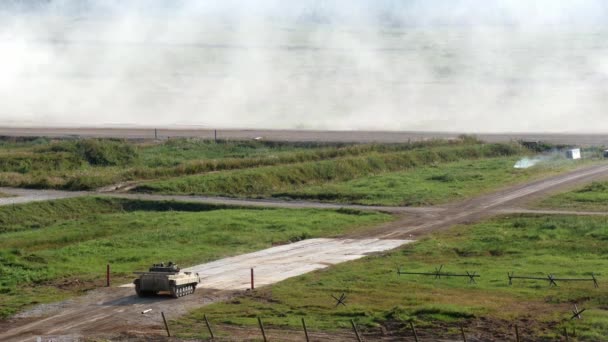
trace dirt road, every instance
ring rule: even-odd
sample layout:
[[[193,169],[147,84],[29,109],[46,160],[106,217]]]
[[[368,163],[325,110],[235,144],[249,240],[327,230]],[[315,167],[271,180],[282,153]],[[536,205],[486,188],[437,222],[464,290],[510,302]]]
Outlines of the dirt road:
[[[77,197],[86,195],[91,193],[83,192],[73,192],[49,190],[32,190],[28,189],[6,188],[1,188],[0,193],[11,195],[10,197],[4,197],[0,198],[0,206],[19,204],[34,202],[47,201],[59,199]]]
[[[148,127],[134,126],[132,127],[111,127],[101,128],[79,127],[0,127],[0,136],[35,136],[58,137],[94,137],[138,139],[162,139],[174,137],[194,137],[206,139],[214,139],[217,133],[217,139],[231,139],[246,140],[257,139],[277,141],[351,142],[371,142],[394,143],[435,139],[455,139],[465,132],[386,131],[330,131],[308,130],[277,130],[217,129],[190,127],[186,126],[165,128],[161,127]],[[573,133],[569,134],[549,133],[495,133],[491,134],[475,133],[478,138],[490,142],[506,142],[514,140],[542,141],[557,144],[592,146],[608,146],[608,135],[602,134]]]
[[[160,336],[164,334],[158,311],[164,311],[171,318],[176,318],[196,307],[228,298],[236,293],[231,290],[205,289],[195,295],[174,300],[165,298],[141,299],[134,296],[132,289],[113,288],[96,290],[85,296],[64,303],[47,305],[29,312],[25,317],[17,317],[10,321],[0,323],[0,341],[35,341],[37,336],[62,335],[71,334],[101,337],[108,336]],[[568,189],[591,181],[608,177],[608,164],[584,168],[564,174],[522,185],[507,188],[492,194],[453,204],[431,208],[382,208],[404,216],[396,221],[362,233],[352,234],[346,238],[400,239],[411,239],[441,229],[446,229],[456,224],[473,222],[499,213],[513,212],[530,201],[555,191]],[[136,195],[122,195],[118,196],[157,200],[161,199],[203,201],[210,203],[298,208],[336,208],[334,204],[272,201],[255,201],[176,196]],[[95,194],[86,192],[80,193],[46,192],[6,189],[0,191],[15,194],[19,191],[25,197],[36,200]],[[294,253],[294,248],[285,248],[284,252],[278,251],[271,252],[272,258],[266,262],[261,258],[258,265],[267,270],[274,268],[271,260],[280,260]],[[327,254],[309,262],[305,260],[301,267],[305,273],[307,264],[335,263],[340,262]],[[153,314],[141,315],[141,311],[147,308],[153,309]],[[242,283],[231,287],[224,282],[222,286],[229,289],[238,288]],[[208,265],[198,265],[193,268],[214,269]],[[264,282],[270,284],[283,278],[278,277]],[[376,207],[350,206],[362,209],[379,209]],[[218,260],[216,264],[230,264],[229,260]],[[262,256],[269,251],[260,251]],[[347,254],[341,256],[347,261]]]
[[[405,218],[365,232],[349,235],[349,237],[370,236],[393,239],[406,238],[414,238],[420,235],[427,234],[440,229],[445,229],[457,224],[476,222],[484,218],[507,212],[514,213],[527,203],[553,192],[566,190],[600,179],[608,178],[608,165],[598,165],[580,169],[575,171],[525,184],[504,189],[495,193],[448,205],[443,207],[444,211],[434,211],[428,210],[422,215],[410,215]],[[531,212],[528,210],[523,210],[524,213]]]

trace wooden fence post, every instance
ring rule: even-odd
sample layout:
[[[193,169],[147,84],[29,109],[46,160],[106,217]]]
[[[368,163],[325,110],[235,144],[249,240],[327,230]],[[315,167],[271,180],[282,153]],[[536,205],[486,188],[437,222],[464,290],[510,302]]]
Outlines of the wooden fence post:
[[[110,264],[107,264],[106,267],[106,287],[110,287]]]
[[[250,286],[251,290],[254,290],[255,286],[254,285],[254,270],[255,269],[251,268],[250,273],[250,284],[251,284]]]

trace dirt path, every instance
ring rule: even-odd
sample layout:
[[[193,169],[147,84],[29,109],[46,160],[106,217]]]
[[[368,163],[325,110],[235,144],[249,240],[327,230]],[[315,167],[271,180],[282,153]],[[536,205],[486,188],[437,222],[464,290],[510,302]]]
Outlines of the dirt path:
[[[147,298],[140,298],[136,296],[132,288],[102,288],[93,291],[84,296],[59,303],[44,305],[10,320],[0,323],[0,341],[37,341],[37,337],[43,337],[43,341],[51,340],[63,341],[60,337],[71,342],[82,336],[102,338],[109,338],[137,336],[161,336],[166,335],[160,313],[164,312],[168,320],[177,318],[195,308],[231,298],[236,294],[231,291],[207,290],[202,291],[197,290],[194,294],[176,299],[168,296],[162,296]],[[142,312],[148,309],[152,310],[143,315]]]
[[[177,137],[192,137],[213,140],[217,132],[217,139],[244,140],[260,139],[272,141],[351,142],[365,143],[369,142],[400,143],[438,139],[456,139],[460,136],[471,132],[441,132],[407,131],[340,131],[305,130],[221,129],[197,128],[192,126],[158,127],[148,127],[135,126],[131,127],[107,127],[103,128],[81,127],[0,127],[0,135],[7,136],[28,136],[65,137],[69,138],[82,137],[139,139],[163,139]],[[569,134],[547,133],[478,133],[474,135],[483,140],[489,142],[507,142],[519,140],[536,141],[558,144],[596,146],[608,145],[608,138],[606,134],[573,133]]]
[[[0,206],[29,203],[32,202],[48,201],[53,200],[84,196],[90,194],[89,192],[73,192],[49,190],[36,190],[12,188],[1,188],[0,193],[4,193],[13,196],[0,198]]]
[[[571,172],[521,185],[510,187],[495,193],[444,206],[442,211],[427,210],[421,215],[409,215],[400,220],[389,223],[374,229],[348,235],[349,238],[366,237],[388,238],[395,239],[406,238],[410,239],[458,224],[477,222],[482,219],[503,213],[517,213],[519,208],[550,193],[571,189],[591,181],[608,178],[608,165],[598,165],[581,169]],[[522,213],[533,213],[532,211],[524,209]]]
[[[280,200],[268,199],[241,199],[217,197],[170,195],[136,194],[110,193],[108,194],[101,194],[113,197],[160,201],[183,201],[212,204],[254,207],[279,208],[296,209],[339,209],[344,208],[348,209],[380,211],[392,213],[412,213],[416,214],[442,211],[443,209],[439,207],[405,207],[383,206],[373,206],[316,202]]]
[[[9,321],[0,323],[0,341],[35,341],[36,336],[62,335],[68,333],[78,335],[102,337],[109,336],[160,336],[164,335],[158,311],[164,311],[170,319],[176,318],[194,308],[210,303],[227,299],[238,292],[213,289],[204,289],[196,294],[175,300],[166,298],[142,299],[135,297],[132,289],[119,288],[97,290],[85,296],[63,303],[47,305],[29,312],[25,317],[17,317]],[[407,215],[396,221],[362,233],[352,234],[346,238],[409,239],[441,229],[445,229],[457,224],[474,222],[498,213],[515,212],[513,207],[519,207],[550,192],[571,188],[587,182],[608,177],[608,165],[600,165],[580,169],[572,172],[522,185],[514,186],[492,194],[445,206],[430,208],[381,208],[384,210]],[[326,208],[347,207],[363,209],[375,209],[379,207],[347,206],[319,203],[217,199],[201,197],[143,195],[118,195],[122,197],[156,200],[175,200],[204,201],[210,203],[297,208]],[[4,189],[0,191],[15,195],[18,191],[24,199],[10,198],[2,200],[20,200],[13,203],[88,195],[96,193],[75,193]],[[293,249],[285,248],[285,254],[273,254],[272,260],[279,260],[293,253]],[[274,267],[272,261],[258,261],[267,269]],[[147,308],[153,309],[152,314],[142,315],[141,311]],[[280,279],[266,281],[269,284]],[[324,263],[320,259],[313,263]],[[205,265],[194,266],[205,268]],[[221,260],[215,263],[226,262]]]
[[[179,201],[223,205],[250,207],[282,208],[293,209],[338,209],[343,208],[359,210],[365,210],[380,211],[392,213],[412,213],[416,214],[442,211],[443,209],[439,207],[406,207],[372,206],[328,203],[263,199],[242,199],[218,197],[178,195],[165,195],[121,193],[86,191],[73,192],[67,191],[47,190],[12,188],[4,188],[0,187],[0,193],[4,193],[13,196],[11,197],[0,198],[0,206],[61,199],[88,196],[96,196],[135,199],[154,201]]]

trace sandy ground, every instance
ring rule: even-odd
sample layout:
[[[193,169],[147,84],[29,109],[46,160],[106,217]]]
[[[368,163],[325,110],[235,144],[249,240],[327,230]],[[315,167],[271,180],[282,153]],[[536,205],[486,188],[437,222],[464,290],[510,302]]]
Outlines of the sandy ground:
[[[159,315],[160,310],[165,312],[170,319],[174,319],[194,308],[210,303],[229,298],[236,293],[242,292],[231,290],[243,288],[241,277],[232,284],[220,281],[222,289],[204,288],[193,295],[175,299],[163,297],[142,299],[135,296],[132,289],[124,288],[98,289],[85,296],[62,303],[41,306],[0,324],[0,341],[36,341],[36,336],[55,336],[60,335],[106,337],[128,336],[133,337],[142,336],[146,339],[164,334]],[[400,219],[363,232],[356,233],[343,237],[349,239],[371,239],[377,243],[377,239],[408,240],[461,223],[471,223],[501,213],[512,213],[529,202],[555,191],[566,190],[591,181],[608,177],[608,165],[598,165],[579,169],[575,171],[522,185],[507,188],[492,194],[457,203],[433,208],[420,208],[413,210],[406,208],[391,208]],[[309,253],[299,254],[291,247],[262,251],[253,255],[258,259],[256,263],[262,273],[278,266],[272,263],[294,255],[298,260]],[[257,201],[216,199],[217,204],[266,205],[296,207],[335,208],[332,204],[273,201]],[[76,194],[57,192],[31,191],[8,189],[0,189],[1,193],[18,194],[36,200],[91,194],[85,192]],[[310,260],[300,260],[301,273],[307,271],[306,265],[341,262],[349,259],[345,253],[342,257],[339,253],[321,253]],[[212,265],[225,265],[227,274],[232,264],[230,259],[215,261]],[[270,284],[288,276],[276,276],[263,280],[263,284]],[[376,251],[393,248],[405,242],[397,241],[393,246],[391,241]],[[155,195],[135,195],[139,198],[159,200],[164,197]],[[206,264],[192,267],[206,271],[219,268]],[[178,197],[180,199],[197,200],[213,202],[211,198]],[[234,258],[243,264],[252,255]],[[152,314],[141,315],[141,310],[152,308]],[[368,253],[360,249],[351,253],[362,255]],[[11,197],[4,200],[18,201],[19,197]],[[561,213],[558,211],[542,211],[542,213]],[[176,200],[175,195],[163,199]]]
[[[285,279],[328,267],[343,262],[359,259],[367,255],[393,249],[414,241],[410,240],[367,239],[334,239],[318,238],[305,240],[290,244],[271,248],[256,252],[223,259],[185,269],[199,274],[205,287],[228,290],[245,290],[250,288],[250,268],[254,268],[256,285],[261,286],[271,285]]]
[[[136,127],[95,128],[29,127],[0,127],[0,136],[34,136],[57,137],[109,137],[135,139],[163,139],[175,137],[195,137],[207,139],[214,139],[217,133],[217,139],[235,139],[244,140],[257,139],[277,141],[352,142],[373,142],[392,143],[438,139],[454,139],[466,132],[366,131],[326,131],[304,130],[258,130],[236,129],[217,129],[181,127],[172,128]],[[472,133],[481,139],[490,142],[506,142],[514,140],[541,141],[550,143],[587,146],[608,146],[608,135],[604,134],[569,133],[496,133],[492,134],[482,133]]]
[[[5,189],[1,192],[12,196],[10,197],[0,198],[0,206],[10,205],[53,200],[67,198],[77,197],[89,194],[85,192],[73,192],[49,190],[34,190],[26,189],[6,188],[2,188]]]

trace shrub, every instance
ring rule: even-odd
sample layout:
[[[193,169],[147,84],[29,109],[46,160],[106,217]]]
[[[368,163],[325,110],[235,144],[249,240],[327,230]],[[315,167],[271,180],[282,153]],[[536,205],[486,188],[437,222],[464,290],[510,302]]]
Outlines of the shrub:
[[[138,154],[133,144],[123,140],[113,139],[85,139],[83,140],[64,140],[56,142],[49,145],[40,147],[34,150],[39,155],[68,155],[94,166],[125,166],[137,160]]]
[[[76,152],[86,161],[91,165],[100,166],[113,166],[126,165],[134,161],[137,155],[136,151],[132,145],[123,141],[107,140],[94,140],[86,140],[78,141],[76,145]]]

